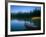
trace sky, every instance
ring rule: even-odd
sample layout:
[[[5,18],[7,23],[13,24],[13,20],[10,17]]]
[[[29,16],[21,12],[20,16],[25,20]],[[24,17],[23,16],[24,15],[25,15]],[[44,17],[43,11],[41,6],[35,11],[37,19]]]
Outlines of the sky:
[[[36,9],[40,10],[41,8],[42,7],[34,6],[23,6],[11,5],[10,8],[11,13],[15,13],[22,12],[20,13],[30,12],[31,10],[31,12]]]

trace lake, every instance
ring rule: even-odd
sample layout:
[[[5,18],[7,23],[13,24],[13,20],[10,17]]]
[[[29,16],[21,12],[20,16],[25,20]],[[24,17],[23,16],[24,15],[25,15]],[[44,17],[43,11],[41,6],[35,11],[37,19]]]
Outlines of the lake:
[[[30,26],[34,27],[34,28],[39,26],[35,25],[35,23],[34,23],[31,21],[27,21],[21,20],[13,19],[15,20],[11,20],[11,31],[23,31],[27,29],[25,26],[25,21],[27,25]],[[37,24],[38,24],[37,22],[36,25]]]

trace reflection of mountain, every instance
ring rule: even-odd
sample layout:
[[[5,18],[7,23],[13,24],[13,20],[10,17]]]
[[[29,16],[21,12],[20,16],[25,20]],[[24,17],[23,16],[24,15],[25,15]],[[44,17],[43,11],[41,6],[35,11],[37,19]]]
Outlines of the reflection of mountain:
[[[40,13],[41,15],[40,10],[35,10],[32,12],[27,13],[29,12],[21,13],[22,12],[18,12],[16,15],[15,13],[11,13],[11,19],[28,19],[34,17],[38,17],[36,16],[40,17]]]

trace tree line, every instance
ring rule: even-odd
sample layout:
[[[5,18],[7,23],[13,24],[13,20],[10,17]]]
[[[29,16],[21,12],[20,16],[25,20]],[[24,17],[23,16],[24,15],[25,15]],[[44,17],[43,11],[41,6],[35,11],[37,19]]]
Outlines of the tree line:
[[[35,9],[33,12],[29,11],[31,12],[26,12],[22,13],[22,12],[15,13],[11,13],[11,19],[26,19],[24,18],[28,19],[34,17],[40,17],[41,13],[41,10],[39,10]]]

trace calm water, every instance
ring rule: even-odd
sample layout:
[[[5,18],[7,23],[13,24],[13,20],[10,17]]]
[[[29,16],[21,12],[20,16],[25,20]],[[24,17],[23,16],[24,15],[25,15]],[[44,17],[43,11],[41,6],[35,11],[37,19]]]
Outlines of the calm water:
[[[26,23],[23,21],[15,20],[11,20],[11,30],[22,30],[26,29],[24,25]]]
[[[25,21],[23,20],[11,20],[11,31],[21,31],[26,29],[27,28],[23,25],[25,25]],[[29,25],[30,27],[30,25],[34,27],[38,27],[34,25],[35,24],[29,21],[26,21],[27,25]]]

